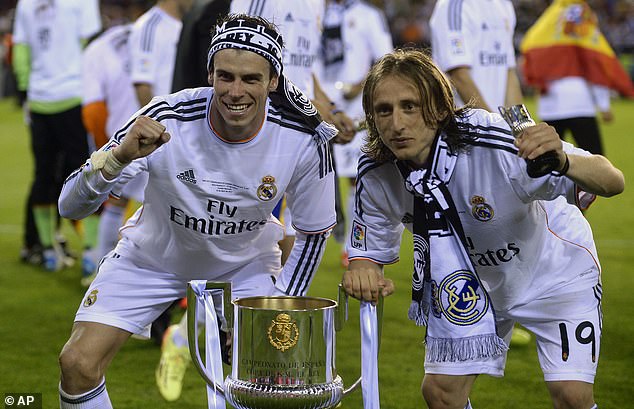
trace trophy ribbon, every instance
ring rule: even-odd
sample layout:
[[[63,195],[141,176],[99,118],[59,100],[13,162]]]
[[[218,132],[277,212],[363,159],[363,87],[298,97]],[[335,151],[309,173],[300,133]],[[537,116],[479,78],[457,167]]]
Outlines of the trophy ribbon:
[[[361,381],[364,409],[380,409],[378,377],[378,355],[379,343],[377,319],[377,307],[370,302],[362,301],[360,309],[361,337],[362,344],[361,357],[362,376]]]
[[[207,383],[207,397],[209,409],[226,409],[225,399],[222,393],[216,389],[216,385],[223,383],[223,372],[220,343],[218,332],[218,325],[216,312],[214,304],[213,297],[210,292],[205,290],[207,282],[206,280],[191,280],[191,286],[199,301],[205,308],[205,337],[206,341],[205,348],[205,366],[212,382],[213,387]],[[200,361],[200,356],[198,350],[196,352]]]

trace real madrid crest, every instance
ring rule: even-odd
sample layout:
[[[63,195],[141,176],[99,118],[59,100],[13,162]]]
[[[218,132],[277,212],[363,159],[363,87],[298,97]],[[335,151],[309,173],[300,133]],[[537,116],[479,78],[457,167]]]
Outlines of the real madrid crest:
[[[471,199],[470,202],[472,206],[472,214],[475,219],[482,221],[488,221],[492,219],[494,215],[494,210],[490,205],[486,203],[484,198],[475,194]]]
[[[277,192],[277,187],[274,182],[275,182],[275,178],[271,175],[267,175],[262,178],[262,182],[259,186],[257,190],[257,195],[260,200],[264,201],[268,201],[272,199],[276,196]]]
[[[94,289],[96,290],[91,291],[85,299],[83,303],[84,308],[85,307],[89,307],[96,303],[97,299],[98,290]]]
[[[287,100],[293,105],[301,112],[305,115],[312,116],[316,114],[317,112],[316,108],[305,94],[289,80],[285,78],[284,86],[284,90]]]
[[[484,316],[489,307],[489,300],[474,273],[468,270],[458,270],[446,276],[438,286],[435,295],[435,305],[449,322],[454,324],[463,326],[475,324]]]
[[[284,313],[279,313],[268,328],[268,337],[271,344],[277,349],[283,352],[291,348],[296,345],[299,337],[299,333],[298,328],[294,321],[291,320],[291,315]]]

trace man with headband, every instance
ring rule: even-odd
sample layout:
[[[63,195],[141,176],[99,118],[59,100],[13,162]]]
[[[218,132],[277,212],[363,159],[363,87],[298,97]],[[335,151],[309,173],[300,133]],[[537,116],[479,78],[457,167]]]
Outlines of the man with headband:
[[[117,195],[121,185],[139,172],[149,172],[144,204],[121,230],[122,238],[115,249],[102,260],[96,277],[79,306],[71,336],[61,352],[60,408],[112,408],[105,386],[105,372],[113,358],[131,334],[145,334],[148,324],[175,300],[184,297],[187,282],[196,279],[231,282],[233,298],[262,295],[302,295],[306,293],[325,249],[325,242],[335,222],[334,199],[334,179],[328,145],[337,130],[321,121],[310,101],[282,76],[282,39],[275,27],[262,18],[230,14],[217,29],[211,43],[208,63],[210,87],[187,89],[170,95],[156,97],[140,111],[79,169],[68,177],[59,201],[60,212],[66,217],[81,218],[92,213],[110,194]],[[282,237],[282,226],[270,214],[284,192],[288,197],[298,235],[294,249],[282,269],[277,242]]]

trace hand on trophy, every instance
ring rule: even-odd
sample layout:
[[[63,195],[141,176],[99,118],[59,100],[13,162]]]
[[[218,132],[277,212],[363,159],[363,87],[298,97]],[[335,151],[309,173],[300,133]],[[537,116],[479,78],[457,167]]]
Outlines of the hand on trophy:
[[[385,297],[391,295],[394,291],[394,284],[392,280],[385,278],[381,267],[374,263],[366,260],[352,260],[347,271],[343,275],[342,283],[344,288],[348,294],[357,299],[374,303],[378,302],[379,293]]]
[[[543,123],[538,125],[541,129],[526,132],[533,128],[538,127],[523,104],[519,104],[508,107],[499,106],[498,109],[502,116],[509,125],[513,134],[516,139],[515,144],[520,150],[520,156],[526,160],[527,166],[527,172],[530,177],[537,178],[545,175],[553,171],[559,171],[563,170],[562,175],[567,169],[567,158],[562,149],[562,145],[558,135],[552,127],[549,132],[545,127],[549,126]],[[545,142],[544,137],[547,137],[548,141],[559,144],[553,145],[553,149],[545,149],[551,147],[551,144],[541,144]],[[535,134],[541,138],[530,137]],[[552,138],[553,132],[556,138]]]
[[[519,151],[518,155],[524,159],[529,160],[533,160],[548,152],[554,152],[559,161],[559,166],[552,170],[561,171],[565,164],[566,160],[566,155],[563,150],[561,139],[553,127],[545,123],[540,123],[533,126],[529,127],[522,131],[516,138],[514,143],[518,147]]]

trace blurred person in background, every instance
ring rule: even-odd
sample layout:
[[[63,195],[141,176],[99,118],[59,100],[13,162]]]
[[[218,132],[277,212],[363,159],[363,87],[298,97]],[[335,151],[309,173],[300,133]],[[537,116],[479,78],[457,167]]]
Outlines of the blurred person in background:
[[[474,107],[485,109],[491,112],[497,112],[498,106],[508,106],[522,103],[522,96],[519,79],[516,70],[516,61],[513,43],[513,36],[516,20],[513,4],[510,0],[474,0],[466,2],[457,0],[437,0],[430,21],[432,40],[432,57],[442,70],[447,73],[456,92],[456,102],[459,107],[472,101]]]
[[[364,117],[361,99],[361,93],[365,77],[374,62],[387,53],[393,51],[393,44],[386,18],[382,11],[368,2],[361,0],[328,0],[323,22],[321,67],[319,79],[326,94],[356,123],[361,124]],[[334,237],[338,242],[344,244],[341,256],[342,265],[347,266],[347,254],[345,250],[345,241],[349,236],[350,223],[345,223],[353,213],[355,192],[355,179],[365,131],[357,131],[351,143],[333,145],[335,162],[338,177],[348,180],[347,198],[341,202],[346,203],[342,228],[335,230],[341,232],[341,237],[336,233]]]
[[[206,63],[206,54],[211,37],[211,33],[217,22],[229,12],[231,0],[196,0],[193,6],[185,15],[183,19],[183,24],[178,42],[172,84],[172,93],[187,88],[192,88],[204,86],[208,86],[208,73],[205,67]]]
[[[101,29],[98,0],[20,0],[17,4],[13,36],[13,63],[18,89],[26,93],[29,122],[35,166],[34,179],[27,203],[27,231],[30,218],[28,212],[32,211],[37,240],[33,237],[27,238],[26,246],[40,244],[42,248],[43,266],[47,271],[57,271],[65,265],[66,254],[56,238],[58,224],[57,199],[61,190],[64,175],[81,164],[89,151],[88,136],[81,119],[81,55],[85,41]],[[95,246],[98,218],[94,216],[82,221],[84,250],[89,250]]]
[[[524,61],[523,71],[527,84],[535,87],[539,91],[538,104],[538,116],[556,129],[562,139],[569,131],[577,146],[596,154],[604,154],[604,151],[597,114],[603,123],[610,123],[614,119],[611,107],[611,92],[616,92],[628,97],[634,97],[634,86],[629,76],[620,63],[610,45],[600,31],[597,16],[584,0],[555,0],[545,11],[525,35],[521,45]]]
[[[154,96],[169,94],[172,90],[172,84],[177,46],[182,26],[182,19],[192,6],[194,0],[158,0],[155,5],[140,17],[133,25],[130,41],[131,53],[131,75],[135,88],[138,101],[141,106],[146,105]]]

